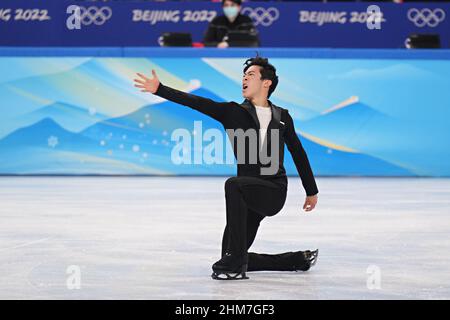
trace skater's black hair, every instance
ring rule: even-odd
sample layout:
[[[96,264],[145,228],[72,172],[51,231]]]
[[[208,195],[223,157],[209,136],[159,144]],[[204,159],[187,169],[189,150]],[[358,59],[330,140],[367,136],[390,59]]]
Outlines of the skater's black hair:
[[[276,69],[273,65],[269,63],[267,58],[260,57],[257,52],[256,57],[247,59],[244,64],[245,66],[243,72],[244,74],[250,66],[256,65],[260,67],[261,80],[270,80],[273,82],[269,88],[268,95],[268,99],[276,88],[278,83],[278,77],[276,74]]]

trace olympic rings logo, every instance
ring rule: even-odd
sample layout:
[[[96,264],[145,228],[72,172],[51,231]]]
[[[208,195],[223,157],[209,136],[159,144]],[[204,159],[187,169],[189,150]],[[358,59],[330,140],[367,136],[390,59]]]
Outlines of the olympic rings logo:
[[[409,20],[413,22],[417,27],[422,27],[426,26],[431,27],[436,27],[440,22],[444,21],[446,15],[443,9],[439,8],[432,10],[428,8],[425,8],[421,10],[414,8],[408,10],[407,15]]]
[[[102,7],[100,8],[93,6],[87,8],[80,6],[79,7],[80,13],[80,17],[79,17],[82,24],[86,26],[91,25],[92,23],[96,25],[103,25],[107,20],[111,18],[112,14],[112,9],[108,7]]]
[[[246,7],[242,9],[241,13],[243,14],[247,14],[254,22],[255,26],[260,25],[265,26],[265,27],[269,26],[275,21],[279,18],[280,14],[277,8],[271,7],[266,9],[262,7],[253,8],[247,7]]]

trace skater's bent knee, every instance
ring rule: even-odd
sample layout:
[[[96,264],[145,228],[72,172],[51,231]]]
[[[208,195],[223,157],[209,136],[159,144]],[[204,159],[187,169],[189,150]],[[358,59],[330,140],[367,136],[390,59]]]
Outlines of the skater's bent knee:
[[[240,186],[239,181],[240,181],[239,177],[230,177],[230,178],[226,180],[225,185],[225,191],[229,191],[238,189]]]

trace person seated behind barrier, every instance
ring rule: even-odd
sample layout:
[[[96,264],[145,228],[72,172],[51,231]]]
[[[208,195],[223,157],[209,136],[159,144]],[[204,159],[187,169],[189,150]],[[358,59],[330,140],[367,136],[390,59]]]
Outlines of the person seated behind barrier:
[[[242,0],[222,0],[222,6],[224,14],[216,17],[211,21],[206,32],[205,33],[203,42],[205,46],[216,46],[220,48],[225,48],[229,46],[228,43],[223,40],[224,38],[230,30],[247,30],[249,31],[256,30],[251,18],[240,13]]]

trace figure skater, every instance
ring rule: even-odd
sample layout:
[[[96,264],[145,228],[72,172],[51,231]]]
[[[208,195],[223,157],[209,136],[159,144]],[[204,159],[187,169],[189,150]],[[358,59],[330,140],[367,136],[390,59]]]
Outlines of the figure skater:
[[[295,130],[293,120],[288,111],[275,105],[268,99],[274,91],[278,83],[276,69],[267,59],[257,55],[244,63],[242,86],[242,94],[245,99],[242,103],[233,102],[218,102],[163,85],[158,78],[156,72],[152,69],[152,79],[137,72],[138,78],[134,79],[137,88],[198,111],[220,122],[228,133],[238,130],[248,132],[252,130],[256,132],[256,140],[244,139],[244,156],[239,156],[239,143],[236,143],[236,136],[229,136],[237,162],[237,176],[231,177],[225,181],[226,223],[222,241],[222,258],[213,265],[212,279],[224,280],[247,279],[246,272],[267,270],[275,271],[306,271],[317,262],[318,250],[295,251],[278,254],[263,254],[247,252],[254,240],[261,221],[268,216],[274,216],[283,208],[286,198],[288,181],[283,163],[285,143],[292,156],[306,194],[303,210],[309,212],[315,208],[318,200],[318,188],[307,155]],[[271,163],[264,159],[261,150],[270,151]],[[256,161],[250,161],[256,149]],[[275,160],[276,168],[270,172],[269,168],[274,165]]]

